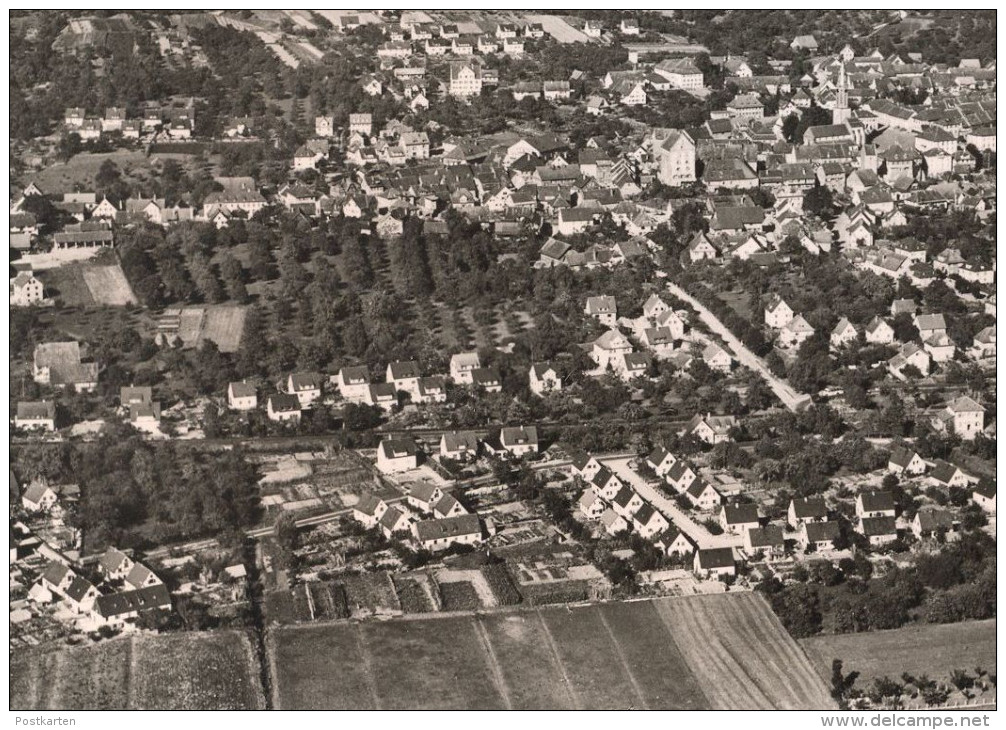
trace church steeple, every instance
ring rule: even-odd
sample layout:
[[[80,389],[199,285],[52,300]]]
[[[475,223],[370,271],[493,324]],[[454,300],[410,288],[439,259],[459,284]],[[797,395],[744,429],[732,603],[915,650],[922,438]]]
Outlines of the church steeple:
[[[843,124],[850,119],[850,112],[848,104],[847,81],[845,69],[844,59],[840,64],[837,93],[833,110],[833,124]]]

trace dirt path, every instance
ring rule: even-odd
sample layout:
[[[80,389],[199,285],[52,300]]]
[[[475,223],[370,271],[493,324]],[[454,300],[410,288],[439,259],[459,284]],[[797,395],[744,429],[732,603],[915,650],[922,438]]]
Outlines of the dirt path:
[[[540,622],[550,649],[554,662],[559,672],[562,681],[570,698],[570,706],[575,710],[583,710],[583,705],[577,691],[573,686],[568,675],[554,638],[540,610],[535,610]]]
[[[621,664],[629,680],[635,694],[640,704],[640,708],[645,710],[650,709],[645,697],[645,695],[634,674],[627,660],[622,648],[611,627],[605,615],[603,607],[597,611],[601,623],[609,637]]]
[[[810,396],[798,392],[784,380],[774,375],[769,369],[763,360],[750,351],[728,328],[719,321],[711,311],[677,284],[668,281],[666,285],[669,292],[691,306],[698,314],[701,320],[716,334],[722,338],[740,363],[759,374],[767,383],[789,411],[798,412],[810,404]]]
[[[505,704],[505,709],[510,710],[514,709],[512,703],[506,684],[502,669],[499,662],[487,631],[480,616],[476,615],[475,621],[477,632],[482,643],[485,651],[488,666],[492,674],[494,684]]]

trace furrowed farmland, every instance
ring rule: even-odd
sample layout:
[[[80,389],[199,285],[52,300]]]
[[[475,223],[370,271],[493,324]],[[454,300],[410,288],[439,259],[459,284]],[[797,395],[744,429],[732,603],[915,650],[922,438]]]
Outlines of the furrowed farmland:
[[[264,705],[257,665],[249,639],[243,633],[223,631],[210,633],[171,634],[160,636],[136,636],[110,641],[91,647],[44,652],[28,652],[11,657],[10,678],[11,697],[10,709],[17,710],[236,709],[262,709]]]
[[[798,645],[787,634],[759,595],[737,594],[503,612],[404,619],[375,623],[337,622],[275,629],[270,636],[270,658],[274,682],[274,705],[280,709],[732,709],[741,705],[763,708],[820,709],[833,707],[825,686]],[[716,690],[718,685],[731,687],[730,692]]]

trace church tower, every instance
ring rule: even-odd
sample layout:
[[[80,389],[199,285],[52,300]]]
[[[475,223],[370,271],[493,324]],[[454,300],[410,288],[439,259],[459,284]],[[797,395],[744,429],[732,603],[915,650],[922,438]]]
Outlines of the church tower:
[[[844,124],[850,119],[850,113],[848,102],[847,83],[844,60],[840,65],[838,84],[833,112],[833,124]]]

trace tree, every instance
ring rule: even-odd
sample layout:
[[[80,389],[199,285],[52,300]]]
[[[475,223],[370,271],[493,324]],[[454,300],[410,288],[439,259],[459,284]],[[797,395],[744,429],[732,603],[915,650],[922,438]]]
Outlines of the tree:
[[[804,193],[803,204],[804,210],[825,219],[829,219],[833,216],[834,210],[834,205],[833,196],[830,188],[826,186],[818,185]]]
[[[843,674],[843,662],[838,659],[833,659],[832,666],[831,697],[838,703],[840,709],[848,709],[848,700],[852,695],[855,682],[859,675],[858,671],[851,672],[848,674]]]
[[[231,253],[227,252],[223,255],[220,265],[220,272],[224,287],[229,298],[242,304],[247,303],[248,299],[248,293],[244,281],[244,271],[240,263]]]

